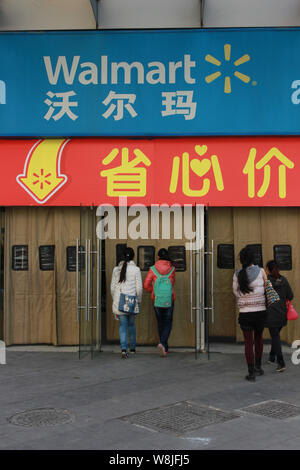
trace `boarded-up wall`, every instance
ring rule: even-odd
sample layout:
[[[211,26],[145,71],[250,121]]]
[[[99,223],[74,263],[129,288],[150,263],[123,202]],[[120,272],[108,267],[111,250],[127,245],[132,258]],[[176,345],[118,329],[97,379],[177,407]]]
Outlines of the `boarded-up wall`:
[[[219,269],[217,266],[217,246],[220,244],[234,244],[234,238],[233,213],[233,208],[208,208],[208,222],[209,248],[211,245],[211,240],[214,240],[214,296],[215,316],[214,323],[210,322],[210,335],[214,337],[224,337],[235,338],[236,332],[235,307],[235,300],[232,291],[232,278],[234,271],[233,269]]]
[[[75,273],[66,271],[66,246],[75,245],[79,234],[79,208],[35,208],[25,207],[23,208],[6,208],[5,215],[5,259],[4,263],[5,277],[4,312],[4,338],[7,344],[40,344],[69,345],[78,344],[78,325],[76,321],[76,294]],[[28,271],[12,271],[12,245],[28,245]],[[39,264],[39,249],[40,245],[55,245],[55,266],[53,271],[41,271]]]
[[[7,344],[48,344],[69,345],[78,344],[78,324],[76,320],[76,297],[75,272],[68,272],[66,268],[66,247],[75,245],[80,231],[80,219],[79,208],[5,208],[5,261],[4,338]],[[236,338],[237,342],[243,340],[237,320],[238,316],[235,299],[232,292],[232,278],[234,269],[218,269],[217,264],[217,245],[221,243],[234,244],[235,262],[235,270],[240,267],[238,254],[241,248],[248,244],[262,244],[264,267],[268,260],[273,258],[273,246],[277,244],[291,244],[293,266],[291,271],[281,271],[287,277],[295,294],[294,304],[296,309],[300,310],[300,299],[297,290],[300,273],[300,259],[298,251],[298,241],[300,230],[300,208],[208,208],[208,229],[209,241],[214,238],[215,248],[214,278],[215,306],[215,322],[210,324],[210,335],[216,337]],[[195,322],[191,323],[190,310],[190,256],[186,252],[186,272],[176,272],[176,298],[174,314],[174,323],[170,339],[170,346],[195,346]],[[159,248],[174,245],[185,245],[186,239],[176,240],[172,228],[169,240],[106,240],[106,268],[107,290],[106,332],[108,341],[114,340],[119,341],[118,322],[114,320],[111,310],[110,281],[112,271],[116,261],[116,244],[124,242],[133,247],[137,256],[137,247],[141,245],[154,245],[157,254]],[[136,319],[138,344],[156,344],[158,340],[155,314],[149,294],[144,292],[141,313]],[[28,245],[29,255],[29,271],[13,271],[11,267],[12,245]],[[39,266],[39,245],[55,245],[55,271],[40,271]],[[294,340],[300,338],[300,321],[295,321],[288,324],[281,334],[282,339],[290,344]],[[270,338],[266,329],[264,338]],[[141,277],[147,276],[145,271]],[[149,222],[149,235],[151,226]]]
[[[218,269],[217,264],[217,244],[222,243],[234,243],[235,263],[235,269],[240,269],[239,254],[240,250],[248,244],[262,244],[262,251],[264,268],[268,261],[274,258],[273,245],[292,245],[292,270],[280,272],[289,280],[295,296],[293,303],[296,309],[300,309],[300,298],[297,290],[300,274],[300,260],[298,246],[300,227],[300,208],[276,208],[271,207],[267,208],[208,208],[209,238],[215,240],[215,323],[211,327],[211,335],[216,336],[223,336],[236,337],[236,341],[244,341],[238,322],[238,313],[235,299],[232,292],[232,278],[235,270],[227,269]],[[300,321],[288,322],[288,326],[282,330],[281,339],[289,343],[300,337]],[[270,336],[267,329],[265,329],[264,338],[269,340]]]

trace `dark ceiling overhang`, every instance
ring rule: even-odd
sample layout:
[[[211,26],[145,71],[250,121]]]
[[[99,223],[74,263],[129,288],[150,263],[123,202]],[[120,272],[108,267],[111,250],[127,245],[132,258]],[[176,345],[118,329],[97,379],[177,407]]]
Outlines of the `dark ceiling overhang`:
[[[98,27],[98,0],[90,0],[91,5],[94,13],[96,24],[97,29]]]

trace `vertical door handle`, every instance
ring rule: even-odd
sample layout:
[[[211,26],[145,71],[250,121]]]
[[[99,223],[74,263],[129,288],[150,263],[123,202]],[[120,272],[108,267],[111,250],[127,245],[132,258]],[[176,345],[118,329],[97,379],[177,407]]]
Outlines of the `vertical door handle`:
[[[88,307],[87,314],[88,312],[87,318],[88,322],[90,319],[90,310],[91,304],[90,306],[91,294],[91,240],[88,240]]]
[[[199,250],[200,264],[200,270],[201,276],[200,280],[201,286],[201,297],[200,301],[201,307],[201,320],[200,318],[201,323],[203,323],[205,318],[205,287],[206,289],[205,282],[205,265],[204,267],[205,259],[205,253],[204,248],[203,248]]]
[[[76,320],[79,321],[79,241],[80,240],[76,239]]]
[[[97,246],[96,251],[97,249],[96,260],[96,317],[97,321],[99,321],[100,315],[99,316],[101,302],[99,301],[100,293],[100,286],[101,274],[100,270],[101,266],[100,261],[100,246],[101,240],[97,239]]]
[[[193,288],[194,284],[193,279],[193,258],[192,245],[192,241],[190,244],[190,302],[191,306],[190,315],[190,320],[192,324],[193,322]]]
[[[86,269],[85,284],[85,291],[86,295],[85,304],[85,320],[89,320],[89,308],[90,288],[90,255],[89,244],[90,240],[86,239],[85,248],[85,265]]]
[[[211,300],[212,318],[212,323],[214,323],[214,240],[212,240],[211,255],[212,256],[211,263]]]

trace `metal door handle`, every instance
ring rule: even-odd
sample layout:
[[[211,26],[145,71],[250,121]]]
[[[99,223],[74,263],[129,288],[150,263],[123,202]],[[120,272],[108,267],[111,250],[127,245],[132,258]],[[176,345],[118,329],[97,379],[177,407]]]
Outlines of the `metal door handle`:
[[[76,320],[79,321],[79,239],[76,239]]]
[[[85,320],[89,320],[90,300],[90,240],[86,239],[86,248],[85,252],[86,268],[86,280],[85,278],[86,284],[86,291],[85,312]]]
[[[100,292],[100,281],[101,277],[100,268],[100,241],[97,237],[97,247],[96,266],[96,318],[98,322],[100,317],[99,313],[100,301],[99,302]]]
[[[212,258],[211,263],[211,301],[212,319],[212,323],[214,323],[214,240],[212,240],[212,245],[211,252]]]
[[[194,285],[193,278],[193,259],[192,246],[190,246],[190,303],[191,307],[190,314],[190,320],[192,324],[193,322],[193,289]]]

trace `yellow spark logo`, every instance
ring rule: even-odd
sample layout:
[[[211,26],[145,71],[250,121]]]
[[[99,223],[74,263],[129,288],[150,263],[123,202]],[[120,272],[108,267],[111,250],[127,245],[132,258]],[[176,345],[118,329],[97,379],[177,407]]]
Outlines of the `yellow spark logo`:
[[[222,62],[211,55],[207,53],[205,60],[210,63],[219,67],[222,65]],[[229,62],[231,57],[231,44],[224,44],[224,57],[226,62]],[[223,74],[219,71],[211,74],[205,77],[205,80],[208,84],[215,80]],[[240,65],[250,60],[250,57],[247,53],[235,61],[234,62],[234,66],[238,67]],[[234,75],[236,77],[245,83],[250,83],[250,77],[235,70]],[[224,89],[224,93],[231,94],[231,80],[229,76],[225,76]]]
[[[16,179],[22,188],[39,204],[43,204],[47,201],[66,183],[68,179],[66,175],[61,174],[60,169],[60,164],[61,158],[64,148],[69,141],[69,139],[42,139],[37,141],[30,150],[26,158],[23,174],[19,174]]]

